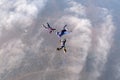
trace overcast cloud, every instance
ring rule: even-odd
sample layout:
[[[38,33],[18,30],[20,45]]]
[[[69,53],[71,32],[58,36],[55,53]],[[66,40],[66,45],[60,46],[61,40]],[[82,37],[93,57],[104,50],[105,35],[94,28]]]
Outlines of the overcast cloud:
[[[114,52],[117,50],[119,53],[119,50],[116,42],[116,32],[117,26],[115,18],[113,13],[113,9],[101,5],[96,3],[99,1],[89,0],[90,1],[65,0],[67,1],[61,0],[60,1],[54,0],[49,1],[45,0],[11,0],[13,1],[5,0],[4,1],[0,0],[0,38],[0,80],[120,80],[120,64],[119,54]],[[56,35],[55,32],[51,34],[40,25],[45,24],[49,22],[51,26],[57,29],[59,32],[66,23],[68,26],[68,30],[72,32],[62,37],[67,39],[66,48],[67,46],[67,52],[65,55],[62,50],[60,51],[56,51],[56,48],[60,46],[59,43],[59,39]],[[119,40],[118,43],[119,45]]]

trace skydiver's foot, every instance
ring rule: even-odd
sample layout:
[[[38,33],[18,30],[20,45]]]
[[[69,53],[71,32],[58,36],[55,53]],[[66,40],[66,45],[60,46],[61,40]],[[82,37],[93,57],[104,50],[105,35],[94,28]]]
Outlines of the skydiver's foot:
[[[66,51],[68,50],[64,49],[64,53],[68,52]]]

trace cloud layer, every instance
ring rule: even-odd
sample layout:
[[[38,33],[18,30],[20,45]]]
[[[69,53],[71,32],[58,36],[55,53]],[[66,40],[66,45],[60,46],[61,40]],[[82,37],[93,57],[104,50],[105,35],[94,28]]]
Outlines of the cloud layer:
[[[62,11],[58,14],[56,14],[51,19],[52,14],[46,15],[42,14],[47,12],[47,7],[52,4],[57,4],[57,1],[53,1],[50,5],[49,1],[41,0],[19,0],[21,1],[12,0],[11,2],[8,0],[3,0],[5,1],[0,1],[0,12],[1,10],[0,16],[1,14],[0,21],[0,57],[0,79],[3,80],[38,80],[95,80],[100,80],[98,79],[102,77],[103,72],[106,68],[105,69],[106,64],[108,61],[108,55],[109,57],[111,47],[114,39],[113,38],[115,27],[113,22],[113,18],[109,10],[108,9],[95,6],[84,5],[72,0],[73,1],[69,0],[65,2],[61,1],[61,5],[66,3],[67,6],[62,7],[63,9],[57,11]],[[72,31],[71,33],[63,37],[63,38],[67,38],[67,51],[68,51],[65,55],[61,50],[60,52],[56,51],[56,47],[60,46],[59,45],[59,41],[58,37],[54,34],[50,34],[40,26],[44,23],[47,23],[44,21],[50,21],[51,25],[58,29],[61,29],[64,24],[68,24],[68,30]],[[58,7],[60,6],[56,5],[54,6]],[[58,9],[60,8],[55,8]]]

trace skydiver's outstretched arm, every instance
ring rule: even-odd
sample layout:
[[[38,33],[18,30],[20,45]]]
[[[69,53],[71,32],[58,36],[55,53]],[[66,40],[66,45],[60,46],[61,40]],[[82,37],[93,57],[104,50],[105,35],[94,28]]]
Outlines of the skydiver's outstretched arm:
[[[52,28],[48,22],[47,23],[48,28],[49,28],[54,31],[55,30],[57,29]]]
[[[49,27],[46,27],[43,23],[43,27],[47,29]]]
[[[47,25],[50,29],[51,28],[48,22],[47,21]]]
[[[67,25],[66,24],[63,28],[64,31],[65,29]]]

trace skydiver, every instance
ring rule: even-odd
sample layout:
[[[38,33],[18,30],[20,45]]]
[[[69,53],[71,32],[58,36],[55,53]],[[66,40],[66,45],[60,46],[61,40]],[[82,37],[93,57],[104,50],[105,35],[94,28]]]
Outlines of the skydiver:
[[[67,52],[65,44],[66,44],[66,39],[62,40],[60,40],[61,46],[60,48],[57,48],[58,51],[62,49],[63,49],[64,53],[66,53]]]
[[[51,33],[55,30],[57,29],[51,27],[48,22],[47,24],[47,28],[43,23],[43,26],[44,28],[49,30],[49,33]]]
[[[66,28],[67,25],[65,25],[61,31],[56,33],[59,37],[63,37],[62,36],[69,33]]]

